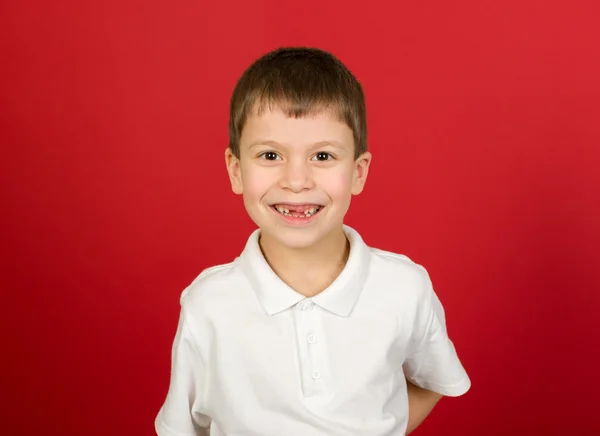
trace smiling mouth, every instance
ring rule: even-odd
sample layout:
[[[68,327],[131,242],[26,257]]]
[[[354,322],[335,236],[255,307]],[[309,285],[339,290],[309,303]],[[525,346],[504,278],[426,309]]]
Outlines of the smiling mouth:
[[[270,207],[280,214],[284,216],[295,218],[308,218],[313,216],[319,213],[324,207],[320,205],[314,204],[299,205],[279,204],[275,204]]]

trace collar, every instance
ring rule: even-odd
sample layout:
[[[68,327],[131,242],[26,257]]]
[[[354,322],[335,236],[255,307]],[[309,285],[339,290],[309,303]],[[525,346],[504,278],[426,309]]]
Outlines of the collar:
[[[358,232],[344,224],[344,232],[350,243],[350,251],[348,260],[343,270],[331,285],[320,293],[310,299],[319,306],[342,317],[349,317],[350,314],[358,299],[368,274],[370,254],[368,246],[364,243]],[[240,264],[246,276],[249,280],[260,302],[267,314],[271,316],[287,309],[308,298],[294,290],[280,279],[271,268],[264,257],[258,243],[261,229],[257,229],[250,236],[240,257]]]

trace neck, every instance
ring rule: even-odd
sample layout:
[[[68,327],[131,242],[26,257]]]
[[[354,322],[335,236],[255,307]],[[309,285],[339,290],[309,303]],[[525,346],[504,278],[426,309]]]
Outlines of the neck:
[[[282,281],[296,291],[307,297],[312,297],[324,290],[336,279],[343,269],[349,257],[350,245],[341,227],[329,234],[311,247],[297,249],[284,246],[272,238],[261,235],[259,243],[264,256],[269,265]]]

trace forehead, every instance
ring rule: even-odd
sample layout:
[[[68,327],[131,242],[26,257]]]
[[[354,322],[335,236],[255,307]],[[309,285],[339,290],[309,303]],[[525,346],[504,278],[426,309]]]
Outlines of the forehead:
[[[334,142],[353,147],[353,134],[350,128],[343,122],[339,118],[335,112],[325,110],[307,114],[299,117],[290,116],[277,107],[263,109],[262,111],[254,110],[248,116],[243,128],[240,142],[242,146],[259,141],[271,141],[283,144],[296,145],[307,145],[322,142]]]

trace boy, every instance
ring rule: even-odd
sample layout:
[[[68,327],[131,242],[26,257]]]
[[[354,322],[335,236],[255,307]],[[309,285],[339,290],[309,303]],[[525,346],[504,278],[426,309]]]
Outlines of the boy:
[[[423,421],[441,397],[463,395],[471,383],[446,332],[444,313],[425,269],[406,257],[368,247],[357,232],[343,223],[352,196],[362,192],[372,158],[366,146],[366,119],[364,97],[360,84],[339,60],[325,51],[305,48],[283,48],[263,56],[245,71],[236,86],[231,100],[230,141],[225,157],[233,192],[242,195],[247,212],[257,226],[241,255],[229,264],[212,267],[202,272],[182,294],[180,319],[172,351],[171,381],[167,397],[154,423],[159,436],[375,436],[408,434]]]

